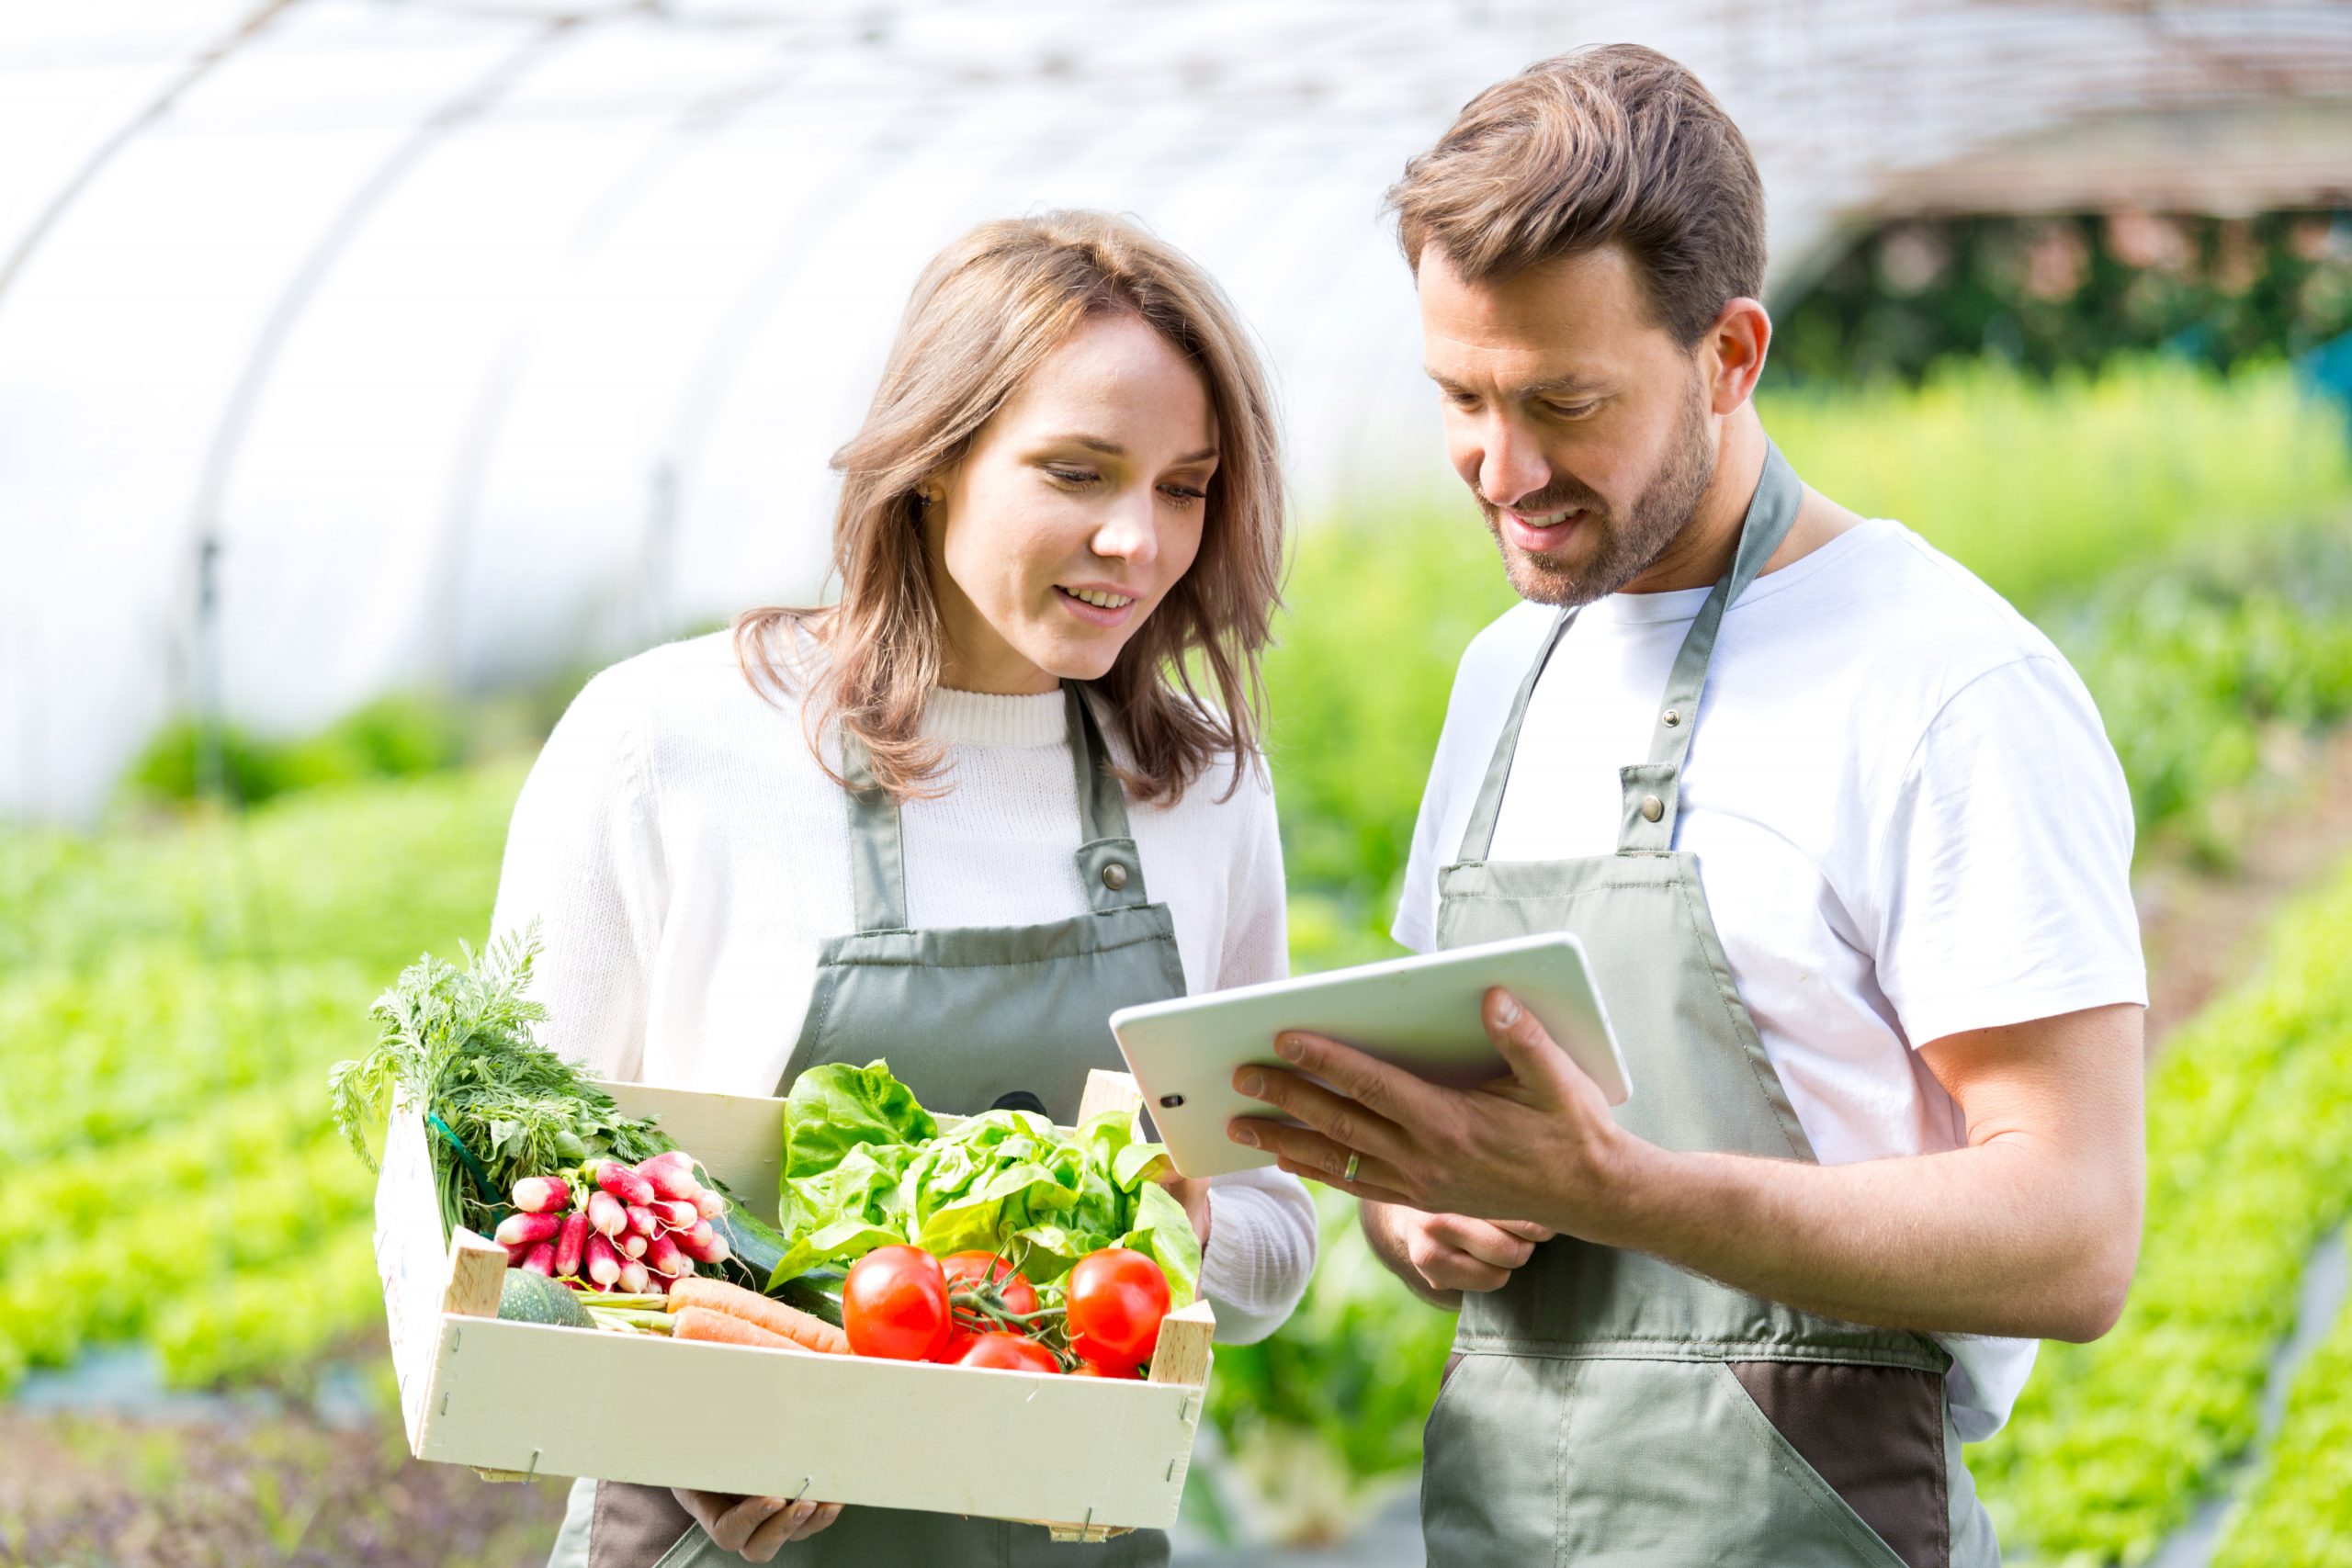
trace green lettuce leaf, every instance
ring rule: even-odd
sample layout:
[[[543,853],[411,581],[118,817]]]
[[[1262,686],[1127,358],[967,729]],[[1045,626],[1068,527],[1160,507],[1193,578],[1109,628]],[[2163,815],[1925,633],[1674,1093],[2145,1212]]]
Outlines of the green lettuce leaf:
[[[839,1064],[814,1068],[796,1080],[786,1107],[780,1212],[785,1246],[771,1287],[820,1266],[852,1261],[878,1247],[911,1242],[941,1257],[967,1248],[1006,1252],[1054,1305],[1061,1279],[1086,1253],[1126,1245],[1153,1258],[1167,1274],[1175,1304],[1186,1304],[1197,1294],[1200,1250],[1181,1204],[1152,1179],[1165,1159],[1164,1148],[1143,1138],[1139,1113],[1109,1112],[1068,1134],[1034,1113],[1007,1110],[988,1111],[943,1129],[879,1061],[861,1069]]]
[[[859,1145],[910,1145],[922,1143],[937,1134],[937,1122],[888,1071],[886,1061],[878,1060],[861,1069],[845,1064],[826,1064],[799,1074],[788,1093],[784,1123],[784,1166],[787,1175],[806,1176],[830,1169]]]

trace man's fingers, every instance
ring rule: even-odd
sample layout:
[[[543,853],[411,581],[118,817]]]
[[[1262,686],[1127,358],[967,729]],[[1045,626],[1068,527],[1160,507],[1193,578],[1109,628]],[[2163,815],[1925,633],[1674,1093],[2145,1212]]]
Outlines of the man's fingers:
[[[1343,1150],[1390,1158],[1401,1154],[1408,1142],[1402,1130],[1365,1104],[1310,1082],[1292,1073],[1268,1067],[1247,1066],[1236,1070],[1232,1083],[1238,1091],[1287,1112]],[[1248,1124],[1256,1128],[1263,1124],[1252,1119]]]
[[[1485,994],[1481,1021],[1520,1088],[1544,1099],[1564,1095],[1571,1076],[1584,1076],[1566,1052],[1550,1036],[1540,1021],[1511,994],[1500,987],[1492,987]]]
[[[1275,1052],[1293,1066],[1295,1072],[1317,1078],[1378,1116],[1392,1122],[1411,1122],[1438,1091],[1414,1075],[1329,1038],[1310,1032],[1292,1031],[1276,1037]]]
[[[1504,1220],[1492,1223],[1501,1229],[1530,1242],[1538,1243],[1553,1239],[1559,1234],[1551,1227],[1531,1221]]]
[[[1488,1222],[1457,1214],[1432,1214],[1427,1228],[1432,1238],[1484,1264],[1512,1270],[1525,1263],[1533,1253],[1533,1242]]]
[[[765,1562],[772,1561],[783,1546],[799,1538],[813,1516],[825,1506],[813,1500],[805,1499],[796,1503],[788,1503],[756,1529],[739,1551],[750,1562]]]

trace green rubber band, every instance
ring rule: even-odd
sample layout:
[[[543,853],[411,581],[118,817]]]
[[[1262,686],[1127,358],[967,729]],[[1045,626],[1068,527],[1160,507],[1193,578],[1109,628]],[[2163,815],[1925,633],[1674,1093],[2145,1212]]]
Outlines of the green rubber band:
[[[484,1205],[495,1211],[503,1207],[486,1169],[447,1123],[436,1113],[427,1113],[424,1122],[446,1140],[477,1183]]]

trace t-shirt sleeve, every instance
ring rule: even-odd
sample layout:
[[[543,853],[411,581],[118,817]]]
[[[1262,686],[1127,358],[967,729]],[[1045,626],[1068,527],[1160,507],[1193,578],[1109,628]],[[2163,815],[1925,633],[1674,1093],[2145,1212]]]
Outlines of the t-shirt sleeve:
[[[526,779],[511,821],[492,919],[493,940],[536,926],[541,948],[528,989],[549,1011],[538,1036],[548,1048],[605,1079],[634,1080],[641,1074],[652,962],[661,927],[664,882],[650,784],[624,692],[609,673],[589,683],[556,727]]]
[[[1466,734],[1486,721],[1485,705],[1464,700],[1478,685],[1473,668],[1479,662],[1483,644],[1474,643],[1458,667],[1441,732],[1428,774],[1401,884],[1398,906],[1390,932],[1396,942],[1414,953],[1428,953],[1436,949],[1440,869],[1453,862],[1459,845],[1451,839],[1462,830],[1453,809],[1457,788],[1476,790],[1484,772],[1485,757],[1478,758],[1478,773],[1466,782],[1462,778]]]
[[[2062,660],[2032,654],[1973,678],[1945,703],[1917,744],[1876,842],[1870,881],[1876,898],[1874,944],[1879,983],[1913,1046],[1969,1031],[2025,1022],[2104,1005],[2146,1002],[2146,977],[2130,880],[2134,826],[2127,784],[2088,692]]]

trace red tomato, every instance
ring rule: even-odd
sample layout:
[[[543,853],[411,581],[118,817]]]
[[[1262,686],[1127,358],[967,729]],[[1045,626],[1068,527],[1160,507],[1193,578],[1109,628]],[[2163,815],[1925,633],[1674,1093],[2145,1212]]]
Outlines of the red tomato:
[[[1128,1381],[1138,1375],[1136,1368],[1123,1371],[1107,1370],[1096,1362],[1083,1360],[1069,1374],[1074,1376]]]
[[[860,1258],[852,1268],[843,1285],[843,1325],[854,1353],[864,1356],[910,1360],[933,1359],[946,1342],[953,1325],[944,1278],[936,1259],[918,1247],[901,1245],[879,1248]]]
[[[1075,1353],[1114,1373],[1129,1371],[1149,1358],[1158,1339],[1160,1325],[1170,1307],[1170,1294],[1164,1274],[1152,1259],[1129,1248],[1103,1248],[1087,1256],[1071,1270],[1066,1289],[1069,1344]]]
[[[932,1359],[942,1363],[954,1364],[979,1339],[979,1334],[958,1324],[951,1327],[950,1336],[942,1348]]]
[[[955,1253],[944,1260],[944,1271],[951,1292],[959,1285],[992,1279],[1010,1311],[1020,1315],[1038,1311],[1038,1301],[1035,1289],[1024,1276],[1012,1272],[1010,1262],[997,1255],[976,1249]]]
[[[1059,1371],[1059,1364],[1050,1350],[1023,1336],[1002,1332],[992,1332],[979,1336],[956,1363],[967,1367],[990,1368],[1051,1373]]]

